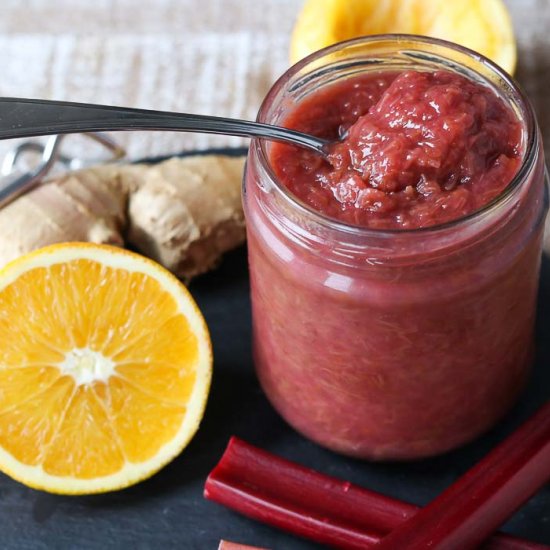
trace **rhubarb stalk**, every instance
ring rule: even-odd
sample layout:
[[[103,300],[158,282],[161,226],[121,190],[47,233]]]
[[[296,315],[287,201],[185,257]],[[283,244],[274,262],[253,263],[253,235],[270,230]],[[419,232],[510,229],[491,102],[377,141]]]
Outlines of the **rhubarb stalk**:
[[[411,550],[422,550],[429,548],[452,550],[467,550],[475,548],[493,532],[519,507],[550,479],[550,401],[517,430],[476,465],[421,511],[389,534],[379,545],[380,550],[400,550],[404,548]]]
[[[266,550],[265,548],[255,547],[232,542],[223,540],[221,540],[217,550]]]
[[[220,461],[208,477],[204,493],[206,498],[224,505],[251,518],[320,543],[351,550],[368,548],[378,544],[383,537],[418,512],[420,508],[317,472],[259,449],[233,436]],[[548,550],[550,547],[502,534],[495,534],[484,547],[491,550]]]

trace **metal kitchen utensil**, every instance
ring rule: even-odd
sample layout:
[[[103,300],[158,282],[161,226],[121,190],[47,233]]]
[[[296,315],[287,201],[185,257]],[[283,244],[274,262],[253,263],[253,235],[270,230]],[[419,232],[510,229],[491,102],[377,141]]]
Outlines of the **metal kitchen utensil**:
[[[59,101],[18,98],[0,98],[0,139],[4,139],[44,135],[101,131],[144,130],[162,130],[231,135],[243,137],[255,137],[271,140],[287,142],[310,149],[327,158],[331,142],[311,135],[277,126],[256,122],[220,117],[161,111]]]
[[[0,208],[1,208],[40,184],[49,173],[56,163],[60,163],[68,170],[74,170],[84,167],[85,163],[82,158],[63,154],[61,150],[61,144],[66,135],[53,135],[44,143],[33,141],[28,141],[20,143],[7,153],[0,167]],[[109,137],[102,133],[96,132],[82,134],[95,141],[111,152],[112,156],[111,160],[121,159],[125,154],[125,150]],[[22,166],[22,158],[29,153],[40,154],[40,160],[33,168]]]

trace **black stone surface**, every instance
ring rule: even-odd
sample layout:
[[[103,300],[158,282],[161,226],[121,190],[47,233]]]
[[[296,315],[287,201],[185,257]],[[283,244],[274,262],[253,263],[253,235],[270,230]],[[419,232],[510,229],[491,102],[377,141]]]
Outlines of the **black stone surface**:
[[[479,459],[550,397],[550,261],[544,258],[537,330],[537,356],[536,365],[529,387],[516,407],[495,429],[467,447],[437,458],[408,464],[373,464],[338,456],[304,439],[284,423],[267,402],[255,378],[250,351],[250,316],[246,252],[244,247],[227,256],[218,270],[202,277],[192,284],[190,289],[203,311],[211,330],[215,360],[213,384],[205,416],[199,432],[184,453],[152,478],[134,487],[116,493],[82,497],[68,497],[52,495],[29,489],[0,473],[0,548],[8,550],[53,549],[216,549],[220,538],[280,550],[302,550],[319,548],[314,544],[288,535],[242,517],[202,498],[204,480],[221,455],[230,436],[234,434],[252,443],[326,473],[417,504],[425,504]],[[503,527],[505,531],[550,545],[550,486],[546,486]]]

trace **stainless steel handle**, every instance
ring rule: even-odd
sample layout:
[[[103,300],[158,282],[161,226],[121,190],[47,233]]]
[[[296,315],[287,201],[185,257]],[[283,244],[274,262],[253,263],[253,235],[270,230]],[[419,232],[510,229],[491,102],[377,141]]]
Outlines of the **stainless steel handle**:
[[[325,157],[328,141],[293,130],[266,124],[229,118],[190,114],[70,102],[19,98],[0,98],[0,139],[71,133],[106,131],[151,130],[163,130],[231,135],[243,137],[255,137],[292,143],[313,150]]]

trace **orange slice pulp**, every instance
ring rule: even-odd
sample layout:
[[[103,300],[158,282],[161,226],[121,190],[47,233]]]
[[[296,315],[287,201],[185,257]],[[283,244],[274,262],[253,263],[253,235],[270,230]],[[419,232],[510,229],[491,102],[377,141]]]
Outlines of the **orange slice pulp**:
[[[106,246],[74,243],[50,246],[27,255],[11,263],[0,272],[0,469],[14,478],[30,486],[52,492],[71,494],[101,492],[123,488],[152,475],[181,451],[196,431],[203,414],[210,383],[212,358],[210,340],[204,319],[186,288],[166,270],[148,259],[120,249]]]

